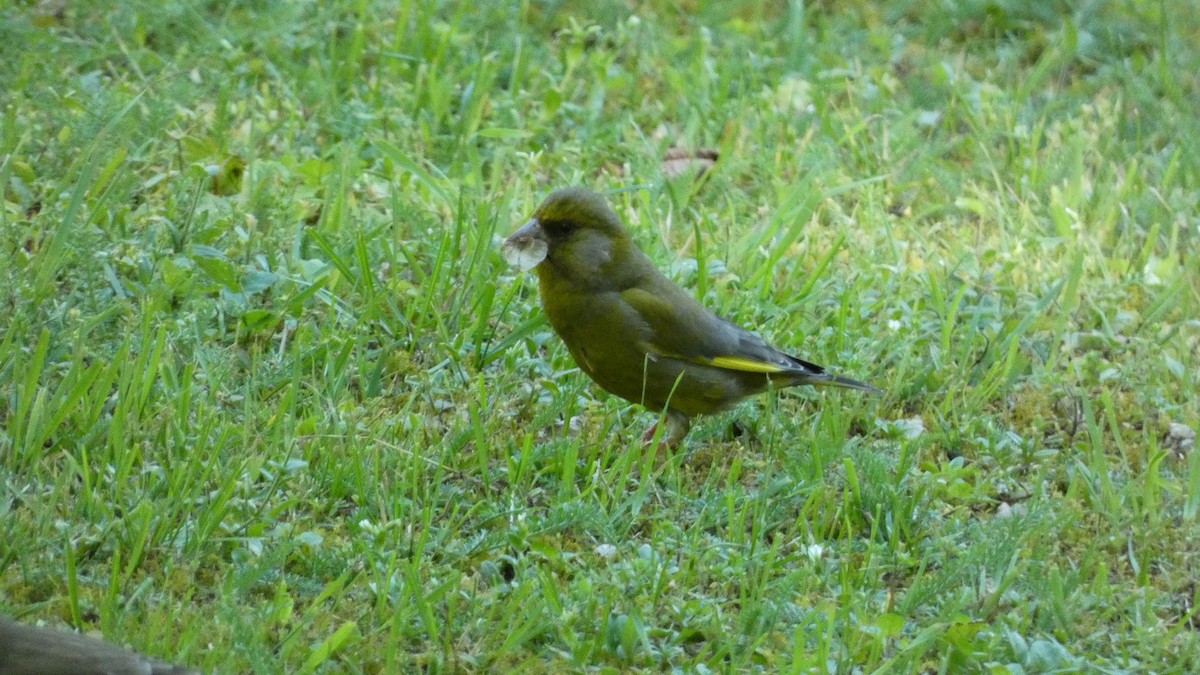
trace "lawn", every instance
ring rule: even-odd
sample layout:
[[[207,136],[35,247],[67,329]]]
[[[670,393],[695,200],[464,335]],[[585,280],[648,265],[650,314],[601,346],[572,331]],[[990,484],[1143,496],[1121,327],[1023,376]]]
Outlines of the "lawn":
[[[1200,12],[1162,0],[813,2],[511,2],[182,0],[93,3],[17,0],[0,10],[0,614],[80,631],[211,672],[1200,672],[1200,272]],[[592,386],[542,316],[535,277],[507,266],[498,247],[551,190],[571,184],[603,191],[656,265],[716,312],[791,352],[885,392],[784,389],[698,421],[684,446],[672,454],[641,444],[656,416]]]

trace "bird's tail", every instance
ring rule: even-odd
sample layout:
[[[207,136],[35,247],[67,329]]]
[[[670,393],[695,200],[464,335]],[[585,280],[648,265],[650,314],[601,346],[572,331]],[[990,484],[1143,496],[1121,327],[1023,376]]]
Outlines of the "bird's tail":
[[[875,394],[883,394],[882,390],[860,381],[838,376],[826,375],[825,378],[812,380],[806,383],[817,386],[832,386],[857,390]]]

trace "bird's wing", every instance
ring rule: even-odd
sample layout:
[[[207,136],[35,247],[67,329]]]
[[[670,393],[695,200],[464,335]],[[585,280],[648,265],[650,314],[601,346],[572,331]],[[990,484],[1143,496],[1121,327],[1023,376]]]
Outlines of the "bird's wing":
[[[634,287],[621,292],[622,302],[647,326],[640,336],[642,347],[649,355],[674,359],[736,371],[770,374],[782,374],[793,377],[821,379],[827,377],[822,367],[792,357],[772,347],[760,338],[737,326],[714,315],[694,300],[686,291],[671,285],[657,288],[657,293],[642,287]]]

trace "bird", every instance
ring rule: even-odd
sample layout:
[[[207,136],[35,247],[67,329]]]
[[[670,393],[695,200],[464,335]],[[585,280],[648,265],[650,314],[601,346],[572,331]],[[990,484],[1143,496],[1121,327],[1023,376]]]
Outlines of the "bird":
[[[542,311],[582,372],[606,391],[664,416],[668,427],[661,441],[671,448],[684,440],[694,417],[726,410],[744,399],[771,389],[803,385],[842,387],[876,394],[882,392],[869,384],[829,373],[823,367],[780,351],[756,335],[706,309],[691,294],[668,279],[636,245],[630,233],[602,195],[578,186],[553,191],[536,209],[529,220],[506,239],[500,249],[507,262],[523,271],[531,269],[537,274]],[[657,423],[643,437],[649,442],[657,431]]]
[[[186,668],[150,659],[132,651],[80,634],[24,624],[0,615],[0,675],[183,675],[197,672]]]

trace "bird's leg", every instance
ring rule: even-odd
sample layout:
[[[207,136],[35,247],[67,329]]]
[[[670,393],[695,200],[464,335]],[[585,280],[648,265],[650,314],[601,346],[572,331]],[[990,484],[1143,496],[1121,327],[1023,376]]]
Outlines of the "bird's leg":
[[[669,447],[674,448],[679,447],[683,442],[689,432],[691,423],[690,418],[681,413],[670,411],[667,416],[668,428],[664,441]]]
[[[665,421],[667,426],[661,442],[665,447],[673,449],[679,446],[686,436],[690,428],[690,419],[685,415],[676,411],[668,410]],[[643,443],[651,444],[658,429],[659,422],[657,422],[643,434]]]

